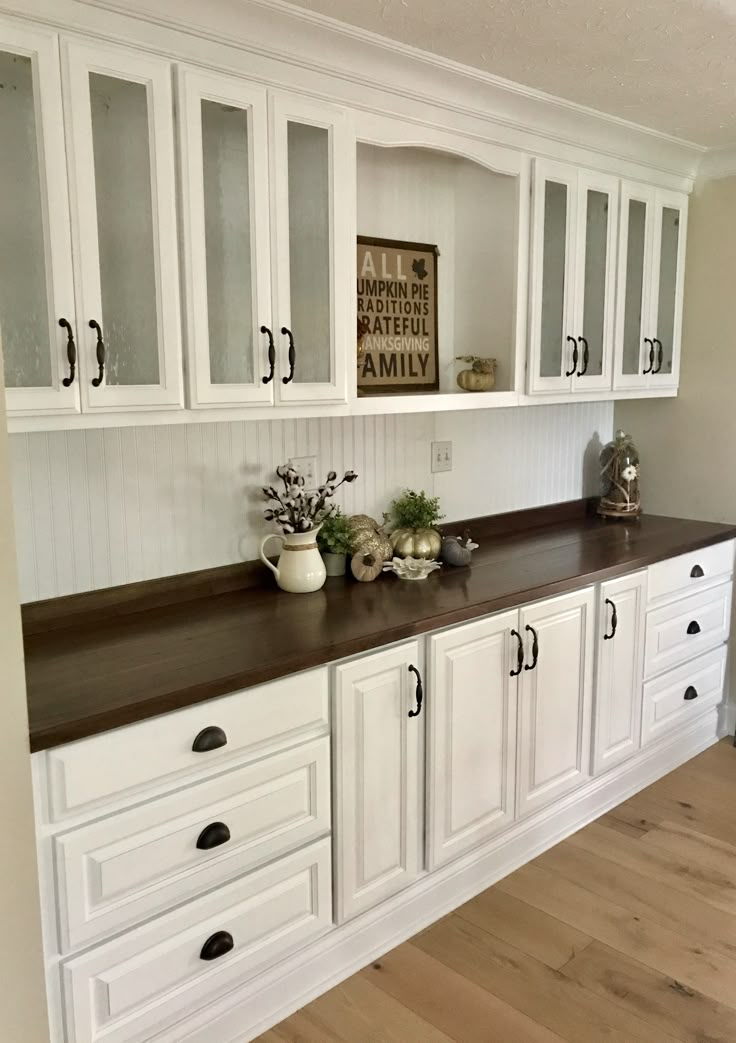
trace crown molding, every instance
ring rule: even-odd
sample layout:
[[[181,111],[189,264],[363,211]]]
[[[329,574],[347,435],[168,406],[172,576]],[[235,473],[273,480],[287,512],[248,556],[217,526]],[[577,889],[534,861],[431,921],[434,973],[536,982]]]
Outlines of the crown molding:
[[[701,160],[697,172],[697,181],[704,181],[736,176],[736,145],[723,148],[715,148],[707,150]]]

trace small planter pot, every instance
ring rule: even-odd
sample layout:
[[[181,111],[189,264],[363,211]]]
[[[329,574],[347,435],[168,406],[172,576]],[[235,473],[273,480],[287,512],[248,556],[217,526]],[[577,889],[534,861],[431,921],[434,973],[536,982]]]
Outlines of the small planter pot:
[[[325,565],[327,577],[332,577],[343,576],[346,571],[346,564],[347,556],[344,554],[322,551],[322,557]]]

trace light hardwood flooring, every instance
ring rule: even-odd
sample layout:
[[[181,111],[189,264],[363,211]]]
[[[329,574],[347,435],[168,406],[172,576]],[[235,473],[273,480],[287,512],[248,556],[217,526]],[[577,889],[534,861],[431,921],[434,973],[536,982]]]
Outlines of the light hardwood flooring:
[[[724,740],[403,944],[259,1038],[261,1043],[448,1043],[549,1043],[566,1040],[572,1043],[736,1043],[736,749]]]

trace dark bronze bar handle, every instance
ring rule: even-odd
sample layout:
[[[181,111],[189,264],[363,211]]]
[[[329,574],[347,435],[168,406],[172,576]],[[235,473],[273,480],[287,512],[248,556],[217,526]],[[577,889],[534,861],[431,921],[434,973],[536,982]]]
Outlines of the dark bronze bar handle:
[[[192,751],[197,753],[210,752],[223,747],[227,744],[227,737],[225,732],[220,727],[214,726],[209,726],[202,730],[195,738],[192,747]]]
[[[77,352],[72,327],[66,318],[61,317],[57,324],[67,332],[67,358],[69,365],[69,375],[62,380],[63,387],[69,387],[74,383],[76,371]]]
[[[615,637],[618,622],[616,605],[611,599],[605,598],[605,605],[610,605],[612,610],[611,623],[611,634],[604,634],[604,640],[609,640]]]
[[[647,375],[653,371],[654,361],[654,341],[650,338],[644,338],[644,343],[649,345],[649,366],[643,370],[643,375]]]
[[[214,822],[204,828],[199,835],[196,844],[197,849],[204,850],[210,850],[228,842],[231,838],[231,834],[229,828],[223,822]]]
[[[524,647],[523,640],[519,632],[514,629],[511,630],[511,635],[517,638],[518,643],[517,654],[517,669],[510,671],[510,677],[516,677],[521,673],[524,661]]]
[[[415,691],[416,697],[416,709],[413,711],[409,711],[408,716],[411,718],[418,717],[421,712],[423,700],[423,686],[421,676],[417,668],[412,665],[409,665],[408,670],[416,675],[416,687]]]
[[[688,686],[684,694],[684,700],[688,701],[693,700],[697,698],[699,693],[697,691],[693,686]]]
[[[657,366],[651,371],[654,375],[658,374],[661,370],[663,361],[663,346],[661,341],[657,338],[653,338],[653,342],[657,347],[657,359],[658,357]]]
[[[695,564],[690,573],[690,578],[704,578],[704,572],[702,568],[699,564]]]
[[[531,671],[535,669],[538,663],[539,649],[538,635],[536,630],[529,625],[526,625],[525,630],[533,635],[532,654],[533,660],[530,666],[528,663],[524,668],[527,671]]]
[[[583,367],[577,374],[578,378],[584,376],[587,372],[589,361],[589,346],[586,338],[582,336],[577,339],[583,344]]]
[[[697,621],[694,620],[690,622],[687,628],[687,635],[695,635],[700,634],[701,630],[700,626]]]
[[[566,342],[572,342],[573,346],[573,355],[572,368],[564,373],[566,377],[570,377],[576,372],[579,358],[577,339],[571,336],[566,336]]]
[[[267,351],[268,355],[269,371],[267,376],[262,377],[262,384],[268,384],[273,380],[275,371],[275,359],[276,355],[274,341],[272,331],[263,324],[260,328],[261,334],[267,334],[269,343]]]
[[[91,383],[95,388],[99,387],[102,383],[104,375],[105,361],[105,348],[100,325],[94,320],[89,320],[88,324],[91,329],[95,330],[97,334],[96,353],[96,358],[98,366],[98,376],[92,379]]]
[[[288,384],[293,380],[295,369],[295,360],[296,356],[293,335],[291,331],[285,326],[280,329],[282,334],[289,338],[288,358],[290,369],[289,375],[282,378],[282,382],[284,385]]]
[[[200,953],[200,959],[206,961],[211,961],[219,958],[233,950],[234,946],[234,941],[232,935],[225,931],[219,931],[212,935],[204,944]]]

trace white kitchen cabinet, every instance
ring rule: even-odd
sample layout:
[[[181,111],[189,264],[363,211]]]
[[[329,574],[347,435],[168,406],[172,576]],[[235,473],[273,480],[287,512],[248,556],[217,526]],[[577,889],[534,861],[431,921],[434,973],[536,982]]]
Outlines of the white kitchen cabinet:
[[[421,678],[422,668],[419,642],[413,641],[357,659],[336,668],[334,704],[334,782],[335,888],[336,920],[341,923],[381,902],[416,880],[422,868],[424,715]]]
[[[62,41],[62,74],[76,280],[82,407],[86,412],[183,407],[183,393],[171,69],[168,60],[126,48],[71,39]]]
[[[517,609],[443,632],[430,638],[429,665],[432,692],[427,707],[427,854],[430,871],[500,832],[514,820],[515,811],[516,738],[517,720]]]
[[[0,121],[3,144],[0,153],[0,225],[3,231],[3,248],[0,252],[0,341],[3,353],[7,408],[10,415],[77,413],[80,409],[79,378],[76,362],[78,334],[75,311],[70,225],[57,34],[45,29],[0,20]]]
[[[521,608],[520,629],[526,644],[525,665],[519,677],[519,705],[517,807],[520,816],[537,810],[582,785],[590,776],[590,748],[595,614],[595,588],[587,588]]]
[[[644,642],[647,578],[646,572],[639,572],[603,583],[599,589],[597,641],[597,678],[594,722],[593,771],[596,775],[628,759],[639,750],[641,735]]]
[[[678,387],[679,371],[688,196],[643,185],[623,182],[621,194],[616,329],[615,389],[633,389]]]
[[[610,390],[612,380],[616,248],[619,180],[612,176],[588,172],[565,164],[536,160],[534,167],[530,274],[530,343],[529,388],[530,394]]]

